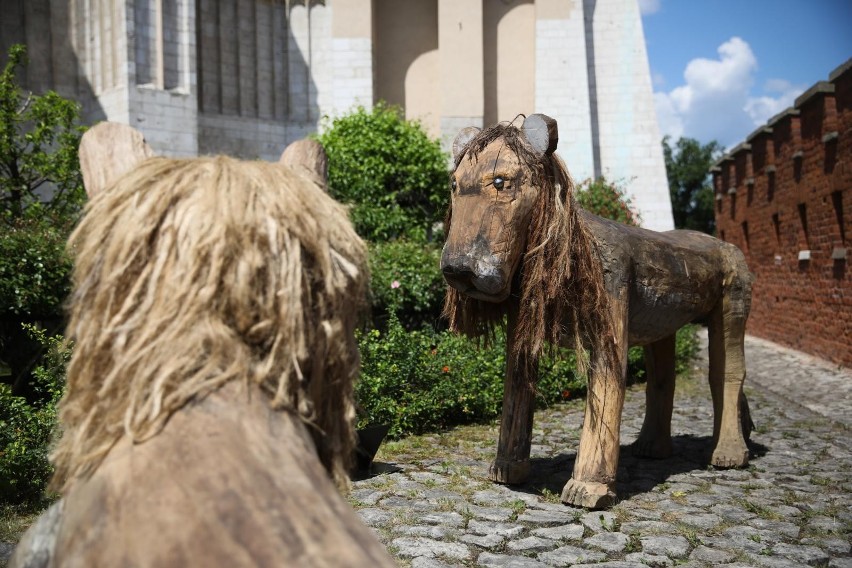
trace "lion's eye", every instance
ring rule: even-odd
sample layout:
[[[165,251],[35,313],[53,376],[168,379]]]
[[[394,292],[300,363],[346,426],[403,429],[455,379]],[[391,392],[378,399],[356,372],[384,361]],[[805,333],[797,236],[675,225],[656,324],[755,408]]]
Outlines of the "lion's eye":
[[[495,189],[499,190],[503,189],[505,181],[502,177],[495,177],[493,180],[493,185]]]
[[[454,192],[457,188],[457,183],[455,179],[452,179],[451,182],[451,187]]]

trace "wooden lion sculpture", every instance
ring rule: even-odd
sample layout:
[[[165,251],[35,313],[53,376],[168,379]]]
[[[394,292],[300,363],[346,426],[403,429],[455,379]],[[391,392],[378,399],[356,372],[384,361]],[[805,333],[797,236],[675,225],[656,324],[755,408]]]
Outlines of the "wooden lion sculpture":
[[[319,161],[310,159],[300,170],[285,153],[282,164],[237,161],[226,157],[175,159],[154,157],[139,133],[127,126],[105,123],[90,130],[81,141],[81,162],[90,202],[69,243],[75,262],[68,332],[75,345],[59,413],[62,435],[51,457],[56,469],[52,484],[63,496],[36,524],[19,544],[11,566],[395,566],[381,544],[346,503],[332,480],[345,485],[354,439],[353,383],[359,364],[353,331],[367,279],[364,245],[348,221],[346,210],[318,187]]]
[[[584,423],[574,471],[561,496],[563,503],[592,508],[608,507],[614,500],[628,345],[643,345],[648,370],[647,413],[633,452],[646,457],[665,458],[672,452],[670,427],[675,379],[675,332],[685,324],[701,319],[710,325],[710,381],[715,415],[711,464],[721,467],[743,467],[749,458],[742,424],[751,424],[742,390],[745,373],[743,354],[744,329],[749,309],[752,277],[738,248],[701,233],[689,231],[654,232],[602,219],[576,206],[571,178],[554,152],[558,141],[556,121],[543,115],[530,115],[520,128],[501,124],[482,131],[472,128],[462,130],[453,144],[455,166],[441,267],[449,286],[444,310],[452,328],[472,336],[489,335],[507,314],[507,365],[500,437],[490,476],[496,483],[523,483],[528,473],[538,359],[546,345],[566,344],[577,348],[580,371],[588,373],[589,384]]]

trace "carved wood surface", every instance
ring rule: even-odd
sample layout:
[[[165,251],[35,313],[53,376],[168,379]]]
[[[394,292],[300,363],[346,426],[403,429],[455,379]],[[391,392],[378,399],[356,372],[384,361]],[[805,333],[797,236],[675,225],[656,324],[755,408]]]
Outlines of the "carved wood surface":
[[[161,433],[140,445],[123,438],[92,477],[76,485],[65,498],[51,562],[46,564],[12,562],[12,566],[253,566],[340,566],[396,566],[381,544],[340,495],[317,458],[307,428],[290,413],[271,411],[266,396],[242,384],[232,383],[174,415]]]

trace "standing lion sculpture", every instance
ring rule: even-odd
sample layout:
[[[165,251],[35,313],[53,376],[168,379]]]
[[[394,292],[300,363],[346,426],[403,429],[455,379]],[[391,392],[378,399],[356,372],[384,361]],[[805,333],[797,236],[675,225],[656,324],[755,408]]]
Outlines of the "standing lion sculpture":
[[[353,332],[367,280],[364,245],[352,228],[345,209],[322,191],[319,152],[298,168],[298,152],[285,153],[282,164],[239,161],[225,157],[178,159],[154,157],[139,133],[127,126],[105,123],[90,130],[81,141],[81,162],[90,203],[68,246],[75,259],[68,331],[74,350],[59,411],[61,437],[51,457],[56,471],[51,485],[63,496],[27,533],[16,550],[11,566],[395,566],[380,543],[341,496],[334,482],[344,486],[354,441],[353,383],[359,364]]]
[[[629,345],[643,345],[648,371],[646,417],[633,451],[640,456],[663,458],[671,454],[671,422],[675,375],[675,332],[690,321],[706,320],[710,339],[710,380],[714,409],[712,465],[737,468],[747,464],[748,409],[742,390],[745,373],[743,343],[753,278],[739,249],[710,236],[692,231],[654,232],[605,220],[577,207],[569,174],[554,153],[558,142],[556,121],[537,113],[526,118],[521,128],[503,124],[484,129],[462,129],[453,146],[455,165],[441,266],[449,287],[444,310],[452,328],[472,336],[488,335],[508,316],[507,368],[499,444],[489,475],[496,483],[521,484],[528,476],[538,358],[547,345],[566,344],[577,349],[580,371],[588,374],[589,382],[583,429],[573,474],[560,495],[563,503],[592,508],[606,507],[614,501],[621,415],[625,393],[626,356]]]

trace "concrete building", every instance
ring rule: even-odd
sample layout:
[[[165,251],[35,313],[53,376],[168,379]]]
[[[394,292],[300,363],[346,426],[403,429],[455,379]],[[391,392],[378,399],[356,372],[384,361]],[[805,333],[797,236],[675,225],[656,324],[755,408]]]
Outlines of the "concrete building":
[[[446,145],[463,126],[484,126],[539,111],[557,119],[560,129],[559,151],[576,180],[603,175],[626,185],[646,227],[661,230],[673,228],[670,203],[639,9],[635,0],[1,0],[0,49],[18,41],[29,45],[31,61],[24,82],[33,90],[55,89],[82,102],[87,122],[105,119],[128,123],[140,129],[156,150],[177,156],[220,152],[246,157],[275,158],[285,144],[321,127],[321,117],[339,115],[359,104],[367,106],[381,99],[402,106],[409,118],[417,118]]]

